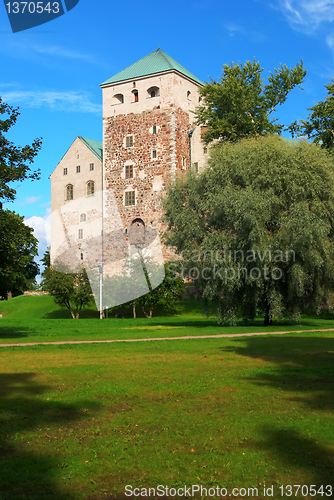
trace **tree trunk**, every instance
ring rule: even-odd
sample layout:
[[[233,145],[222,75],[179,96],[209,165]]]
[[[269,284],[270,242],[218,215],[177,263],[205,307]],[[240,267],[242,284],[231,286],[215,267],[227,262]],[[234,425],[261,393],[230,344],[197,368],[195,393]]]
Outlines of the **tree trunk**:
[[[133,304],[133,318],[136,319],[136,302],[134,299]]]
[[[71,307],[69,307],[70,312],[73,319],[77,319],[75,317],[75,315]]]
[[[149,318],[152,318],[153,314],[153,305],[150,306],[150,311]]]
[[[265,308],[264,325],[264,326],[268,326],[272,325],[272,315],[270,311],[270,306],[268,303]]]
[[[144,306],[142,306],[142,310],[146,318],[147,318],[151,317],[146,313]]]

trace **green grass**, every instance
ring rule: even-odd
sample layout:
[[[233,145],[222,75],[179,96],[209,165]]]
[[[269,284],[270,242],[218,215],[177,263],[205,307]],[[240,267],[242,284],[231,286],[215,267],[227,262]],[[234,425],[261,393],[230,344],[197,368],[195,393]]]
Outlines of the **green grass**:
[[[214,317],[207,318],[202,315],[201,303],[195,300],[184,300],[179,303],[179,314],[172,316],[164,316],[162,312],[157,309],[156,314],[152,319],[141,318],[110,318],[106,320],[99,320],[97,311],[88,309],[83,311],[82,317],[78,320],[71,319],[68,311],[57,308],[51,296],[24,297],[22,296],[0,303],[0,314],[4,314],[0,321],[0,343],[50,342],[80,340],[99,340],[151,338],[214,335],[224,334],[325,329],[334,328],[334,316],[326,312],[320,316],[310,314],[302,316],[300,322],[274,319],[272,327],[263,327],[263,318],[258,318],[246,327],[241,320],[236,327],[219,326]]]
[[[332,332],[309,333],[274,336],[147,343],[12,347],[1,348],[0,404],[0,500],[26,499],[89,500],[101,498],[124,498],[125,484],[137,487],[155,487],[160,484],[175,487],[194,484],[209,488],[218,485],[229,489],[258,487],[258,498],[264,498],[263,485],[274,487],[274,499],[282,498],[277,487],[286,484],[319,485],[333,484],[334,470],[333,416],[334,404],[334,336]],[[52,326],[61,324],[55,320],[48,323]],[[329,498],[318,494],[314,498]]]

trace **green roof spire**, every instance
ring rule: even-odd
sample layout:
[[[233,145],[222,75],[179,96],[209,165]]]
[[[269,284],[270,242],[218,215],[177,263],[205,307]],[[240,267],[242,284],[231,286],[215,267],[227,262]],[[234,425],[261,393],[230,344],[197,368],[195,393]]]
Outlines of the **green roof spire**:
[[[100,85],[104,85],[137,78],[167,71],[176,70],[202,86],[203,82],[196,77],[173,59],[159,48],[158,49],[141,59],[104,82]]]

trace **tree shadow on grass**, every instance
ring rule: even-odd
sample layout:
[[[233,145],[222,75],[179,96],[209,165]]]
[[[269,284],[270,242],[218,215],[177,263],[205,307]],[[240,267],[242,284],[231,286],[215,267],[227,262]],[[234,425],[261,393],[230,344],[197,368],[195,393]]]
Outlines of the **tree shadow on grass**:
[[[325,495],[330,492],[330,489],[325,489],[326,485],[332,485],[334,493],[333,479],[334,475],[334,452],[318,444],[316,440],[299,434],[293,429],[286,429],[272,428],[268,426],[262,429],[264,440],[257,444],[261,449],[268,450],[275,456],[275,460],[281,461],[288,470],[294,469],[299,471],[301,477],[304,481],[297,481],[298,483],[310,486],[312,484],[318,488],[323,485],[325,494],[315,497],[320,498],[332,497],[332,494]],[[276,487],[276,494],[280,491]],[[295,496],[295,489],[292,495]]]
[[[12,339],[19,338],[28,337],[28,335],[33,331],[29,328],[20,326],[9,326],[5,324],[0,324],[0,339],[7,339],[14,338]]]
[[[290,401],[297,402],[303,406],[305,410],[301,410],[306,418],[310,413],[310,423],[314,417],[314,411],[318,415],[322,412],[334,411],[334,338],[313,336],[306,337],[265,337],[233,339],[233,346],[221,349],[254,359],[267,361],[271,364],[264,369],[262,364],[257,372],[253,369],[252,375],[243,377],[248,381],[262,387],[271,387],[280,394],[287,392],[286,396]],[[304,475],[304,483],[296,483],[306,485],[315,484],[319,486],[333,484],[334,470],[334,453],[332,449],[318,443],[314,438],[304,435],[290,424],[279,426],[276,421],[273,426],[265,424],[260,430],[264,435],[264,440],[258,443],[259,447],[269,451],[273,455],[273,459],[279,458],[284,468],[292,468]]]
[[[45,453],[46,444],[50,438],[47,429],[52,426],[58,427],[61,434],[62,426],[87,418],[82,409],[95,409],[99,405],[86,401],[80,401],[75,404],[66,404],[59,401],[43,401],[41,397],[45,392],[49,391],[52,387],[35,382],[35,373],[15,373],[13,374],[0,374],[0,500],[39,500],[51,498],[59,500],[70,500],[76,498],[66,487],[60,486],[61,478],[66,472],[61,469],[64,465],[64,456],[60,450],[58,456],[53,456]],[[62,436],[58,436],[60,449]]]
[[[60,309],[54,310],[44,314],[41,319],[73,319],[69,310],[64,308],[65,309]],[[99,319],[99,312],[95,309],[90,309],[86,308],[88,309],[84,309],[80,312],[80,316],[79,319]]]
[[[275,366],[265,371],[262,370],[246,379],[258,385],[268,386],[296,394],[290,398],[297,401],[314,410],[334,410],[334,337],[276,337],[271,336],[242,339],[233,339],[233,347],[224,348],[221,350],[233,352],[240,355],[272,362]]]

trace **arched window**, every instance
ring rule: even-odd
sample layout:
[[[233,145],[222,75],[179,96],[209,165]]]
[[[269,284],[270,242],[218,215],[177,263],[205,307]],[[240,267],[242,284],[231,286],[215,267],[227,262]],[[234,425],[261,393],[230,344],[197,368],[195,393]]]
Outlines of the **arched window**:
[[[66,186],[66,200],[73,200],[73,185],[70,184]]]
[[[89,181],[87,184],[87,196],[91,196],[94,195],[95,186],[93,181]]]
[[[121,93],[114,95],[112,99],[112,103],[113,105],[118,104],[124,103],[124,98],[123,94],[119,94]]]
[[[87,214],[83,213],[81,214],[80,215],[80,222],[85,222],[86,220],[86,215]]]
[[[139,100],[138,90],[134,90],[132,91],[133,97],[133,102],[138,102]]]
[[[152,98],[157,97],[160,95],[160,91],[159,87],[153,86],[148,89],[147,88],[148,98]]]
[[[191,100],[191,92],[189,91],[187,91],[187,99],[190,100]]]

